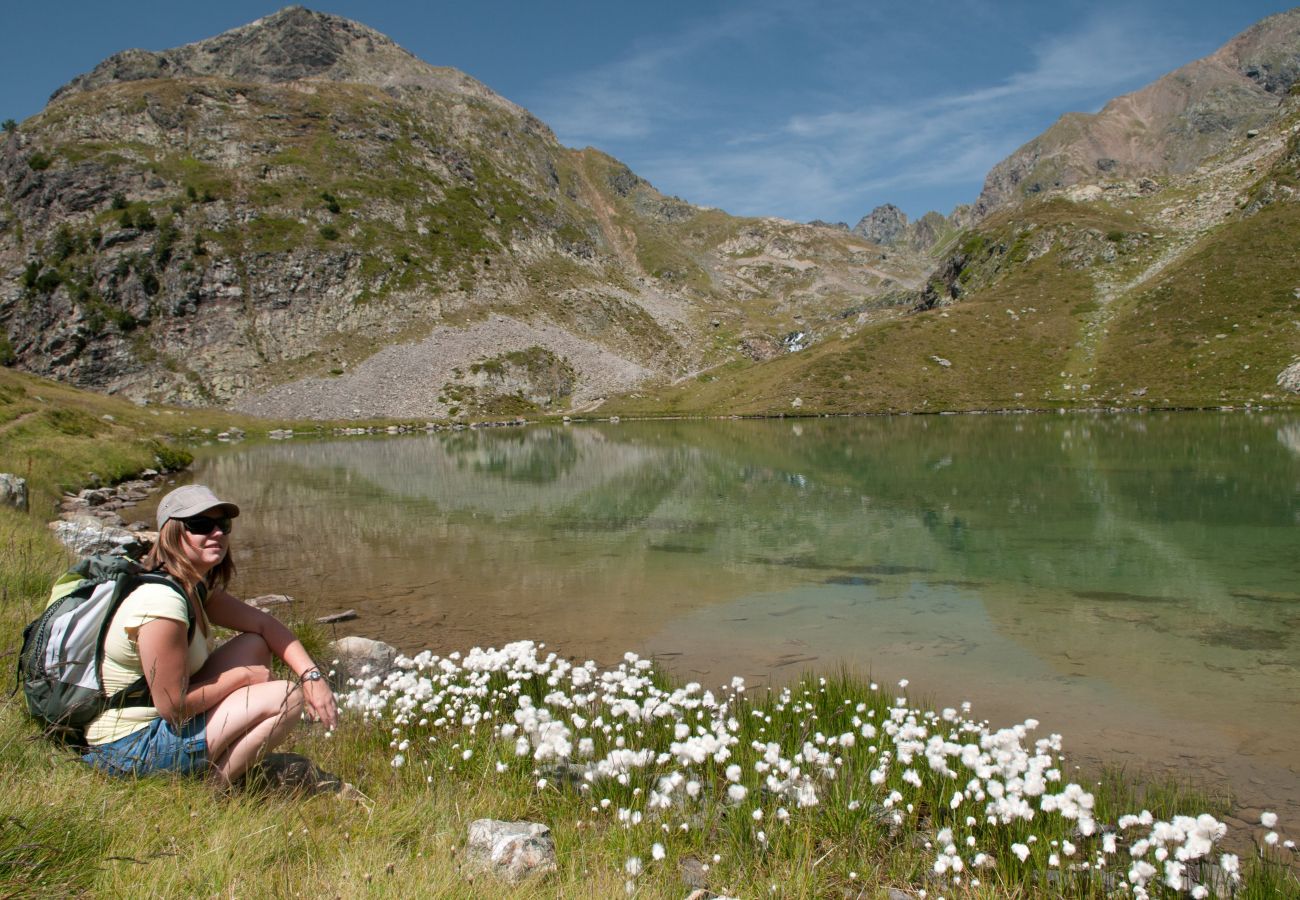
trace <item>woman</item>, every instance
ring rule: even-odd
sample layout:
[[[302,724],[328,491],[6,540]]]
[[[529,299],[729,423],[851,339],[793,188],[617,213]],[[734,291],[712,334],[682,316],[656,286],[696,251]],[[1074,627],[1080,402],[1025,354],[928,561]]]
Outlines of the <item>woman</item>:
[[[240,509],[201,485],[187,485],[167,493],[157,509],[158,541],[144,561],[146,568],[166,574],[176,584],[144,583],[133,589],[115,614],[106,635],[103,657],[103,686],[110,696],[144,676],[153,705],[108,709],[88,726],[86,761],[97,768],[118,775],[171,771],[186,774],[210,771],[216,781],[229,785],[269,750],[282,742],[306,708],[331,729],[337,725],[337,707],[327,680],[291,631],[275,618],[236,599],[225,589],[235,569],[229,546],[232,524]],[[298,676],[298,683],[271,679],[271,655],[278,657]],[[240,633],[213,650],[212,624]]]

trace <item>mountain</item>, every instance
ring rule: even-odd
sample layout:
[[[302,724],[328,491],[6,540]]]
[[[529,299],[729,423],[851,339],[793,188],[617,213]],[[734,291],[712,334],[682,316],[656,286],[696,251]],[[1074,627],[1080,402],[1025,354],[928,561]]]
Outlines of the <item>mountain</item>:
[[[1285,99],[1300,77],[1300,8],[1264,19],[1210,56],[1193,62],[1136,92],[1112,100],[1097,114],[1070,113],[993,168],[975,205],[975,216],[982,217],[1032,195],[1077,184],[1186,174],[1225,149],[1245,132],[1264,126],[1282,113]]]
[[[615,392],[790,353],[893,314],[923,285],[930,262],[914,250],[882,247],[845,231],[772,219],[734,217],[666,195],[599,150],[564,148],[542,121],[461,72],[421,62],[385,36],[347,19],[293,7],[213,38],[162,52],[128,49],[57,90],[46,109],[0,139],[0,360],[29,371],[136,400],[231,405],[253,413],[331,418],[495,415],[590,405]]]
[[[959,229],[955,219],[934,211],[928,212],[919,219],[911,221],[904,212],[892,204],[885,204],[877,207],[859,221],[850,231],[869,241],[888,247],[904,247],[923,252],[931,251],[937,244],[943,243],[954,237]],[[965,209],[960,207],[953,215],[960,217]]]
[[[1068,116],[992,169],[976,208],[953,217],[971,224],[942,249],[928,284],[905,310],[799,354],[729,372],[726,378],[666,387],[617,403],[618,412],[778,414],[831,412],[1300,405],[1300,39],[1300,9],[1265,19],[1205,60],[1190,64],[1090,116]],[[887,207],[870,215],[858,229],[884,243],[904,235],[905,219]]]

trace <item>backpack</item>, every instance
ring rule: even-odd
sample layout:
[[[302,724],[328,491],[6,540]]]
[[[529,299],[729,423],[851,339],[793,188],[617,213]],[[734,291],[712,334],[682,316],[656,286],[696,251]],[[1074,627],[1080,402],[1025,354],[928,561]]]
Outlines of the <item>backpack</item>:
[[[54,583],[45,611],[25,628],[17,670],[31,716],[44,725],[47,734],[71,743],[82,743],[85,728],[106,709],[116,707],[153,706],[145,676],[109,697],[104,691],[102,669],[106,634],[115,613],[132,590],[144,583],[164,583],[184,595],[185,591],[178,581],[160,572],[147,572],[140,564],[121,556],[99,555],[83,558]],[[195,626],[187,603],[187,641],[192,640]]]

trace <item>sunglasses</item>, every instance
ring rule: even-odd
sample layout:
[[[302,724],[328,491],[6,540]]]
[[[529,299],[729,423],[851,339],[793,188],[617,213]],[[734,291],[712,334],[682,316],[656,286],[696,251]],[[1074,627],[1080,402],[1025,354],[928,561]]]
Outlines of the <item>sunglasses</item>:
[[[227,516],[218,517],[202,516],[195,516],[190,518],[179,519],[186,531],[192,534],[205,535],[212,533],[216,529],[220,529],[224,535],[230,535],[233,525],[232,518]]]

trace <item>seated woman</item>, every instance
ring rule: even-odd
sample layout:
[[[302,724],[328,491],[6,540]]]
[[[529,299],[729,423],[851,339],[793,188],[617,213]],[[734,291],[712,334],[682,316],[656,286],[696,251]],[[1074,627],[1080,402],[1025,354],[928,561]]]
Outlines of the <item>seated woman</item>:
[[[201,485],[187,485],[167,493],[158,508],[159,539],[145,560],[145,567],[168,576],[176,584],[143,583],[133,589],[115,614],[106,634],[103,657],[103,684],[109,696],[145,676],[153,706],[110,707],[87,727],[85,761],[115,775],[141,775],[165,771],[187,774],[210,771],[214,780],[228,785],[286,737],[306,706],[312,715],[332,729],[337,723],[337,706],[329,684],[294,634],[275,618],[236,599],[225,589],[235,569],[229,546],[233,520],[240,509]],[[300,683],[271,679],[272,654],[284,661]],[[213,650],[212,624],[240,633]]]

